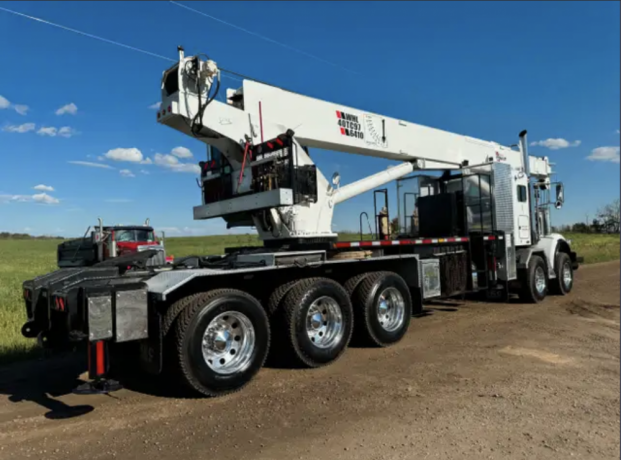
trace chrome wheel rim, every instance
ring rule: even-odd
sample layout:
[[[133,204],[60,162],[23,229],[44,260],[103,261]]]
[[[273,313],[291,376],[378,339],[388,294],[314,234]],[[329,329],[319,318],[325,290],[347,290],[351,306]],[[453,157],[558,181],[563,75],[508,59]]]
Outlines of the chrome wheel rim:
[[[570,287],[573,280],[571,269],[571,268],[567,262],[563,267],[562,273],[562,277],[565,289],[566,288],[567,289]]]
[[[344,333],[343,326],[343,317],[341,309],[337,301],[329,296],[322,296],[314,301],[309,308],[306,319],[306,326],[307,334],[310,340],[316,347],[324,349],[332,347],[341,341]]]
[[[545,274],[543,268],[539,266],[539,267],[536,268],[535,273],[535,288],[539,294],[543,294],[545,290],[546,286],[546,279]]]
[[[256,341],[254,328],[248,317],[242,313],[235,311],[228,311],[218,315],[208,325],[203,336],[202,345],[202,353],[207,366],[215,372],[219,374],[227,375],[244,370],[250,365]]]
[[[380,325],[383,329],[389,332],[397,330],[403,323],[405,315],[405,303],[402,295],[399,290],[393,287],[389,287],[381,293],[378,300],[377,313],[377,318]]]

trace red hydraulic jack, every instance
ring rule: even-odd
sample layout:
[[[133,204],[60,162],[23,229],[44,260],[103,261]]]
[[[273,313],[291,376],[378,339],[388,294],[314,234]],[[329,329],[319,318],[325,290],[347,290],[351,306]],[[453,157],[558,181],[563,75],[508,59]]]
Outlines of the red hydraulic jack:
[[[107,341],[97,341],[95,342],[88,342],[88,370],[90,382],[84,383],[73,390],[73,393],[82,395],[93,394],[105,394],[122,389],[122,387],[119,382],[114,380],[105,378],[109,369],[109,353]]]

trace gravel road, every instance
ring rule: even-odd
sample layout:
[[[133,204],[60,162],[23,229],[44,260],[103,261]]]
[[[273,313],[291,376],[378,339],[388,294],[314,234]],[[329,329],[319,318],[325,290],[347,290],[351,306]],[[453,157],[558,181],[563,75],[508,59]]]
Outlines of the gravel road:
[[[252,384],[239,393],[216,399],[185,399],[159,393],[152,387],[125,389],[108,396],[76,396],[69,393],[78,374],[47,371],[20,380],[20,366],[6,370],[0,376],[0,459],[175,459],[353,459],[595,459],[619,459],[620,389],[620,262],[583,266],[576,273],[575,290],[567,297],[549,297],[540,305],[469,303],[458,302],[429,305],[426,316],[414,320],[404,341],[388,349],[350,348],[339,361],[325,368],[310,370],[263,369]]]

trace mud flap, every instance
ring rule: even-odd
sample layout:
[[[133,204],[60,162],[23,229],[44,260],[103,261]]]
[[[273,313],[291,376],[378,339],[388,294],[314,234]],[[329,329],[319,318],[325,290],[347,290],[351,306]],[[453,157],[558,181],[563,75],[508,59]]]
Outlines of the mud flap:
[[[504,282],[500,281],[499,283],[492,287],[486,290],[486,300],[491,301],[496,301],[506,303],[508,303],[509,299],[509,282]]]
[[[584,257],[581,257],[577,256],[576,252],[572,251],[571,253],[570,251],[570,259],[572,263],[572,268],[574,271],[578,269],[580,265],[584,263]]]
[[[151,374],[161,374],[163,365],[163,342],[161,322],[162,320],[161,315],[157,312],[153,304],[149,306],[148,325],[148,338],[140,341],[140,364],[143,370]]]

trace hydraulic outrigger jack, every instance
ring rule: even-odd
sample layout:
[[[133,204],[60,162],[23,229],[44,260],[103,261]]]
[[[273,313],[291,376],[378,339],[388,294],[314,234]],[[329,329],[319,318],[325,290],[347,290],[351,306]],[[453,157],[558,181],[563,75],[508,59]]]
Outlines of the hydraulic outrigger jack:
[[[80,395],[107,394],[122,389],[121,385],[118,381],[106,378],[109,368],[109,355],[108,346],[105,341],[88,342],[88,370],[90,382],[86,382],[75,388],[72,392]]]

